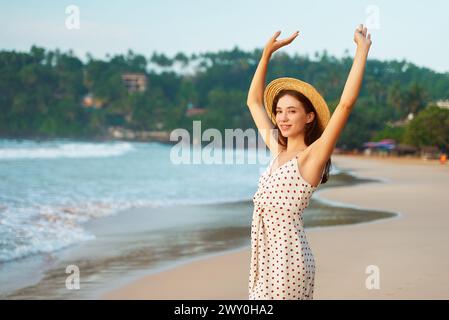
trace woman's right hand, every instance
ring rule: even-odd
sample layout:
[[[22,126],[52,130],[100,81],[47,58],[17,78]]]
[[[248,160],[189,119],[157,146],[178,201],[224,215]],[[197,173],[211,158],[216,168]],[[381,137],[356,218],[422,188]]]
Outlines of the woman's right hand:
[[[287,45],[291,43],[298,35],[299,31],[294,32],[290,37],[282,40],[276,40],[276,38],[280,35],[281,31],[277,31],[269,40],[266,45],[264,49],[263,53],[269,56],[270,56],[276,51],[282,47]]]

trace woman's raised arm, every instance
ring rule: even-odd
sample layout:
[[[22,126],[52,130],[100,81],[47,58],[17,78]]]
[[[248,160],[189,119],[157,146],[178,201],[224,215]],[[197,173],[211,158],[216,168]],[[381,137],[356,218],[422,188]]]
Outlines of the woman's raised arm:
[[[282,40],[276,40],[281,32],[278,31],[269,39],[265,47],[261,58],[252,80],[249,90],[247,100],[247,105],[249,108],[254,121],[265,143],[271,151],[276,152],[278,147],[277,139],[271,134],[274,127],[270,119],[265,110],[263,99],[263,95],[265,87],[265,83],[268,64],[272,54],[280,48],[291,43],[300,32],[293,33],[289,38]]]
[[[351,111],[357,99],[361,87],[368,54],[371,44],[371,36],[367,32],[367,28],[360,24],[354,34],[354,41],[357,47],[353,63],[350,71],[339,103],[334,111],[330,120],[320,138],[313,142],[310,154],[314,162],[319,166],[323,166],[329,159],[335,147],[337,141],[348,120]]]
[[[367,33],[367,28],[361,24],[356,30],[354,34],[354,41],[357,45],[356,52],[352,67],[348,76],[340,101],[340,104],[350,108],[354,105],[357,99],[362,83],[367,57],[371,44],[371,35]]]

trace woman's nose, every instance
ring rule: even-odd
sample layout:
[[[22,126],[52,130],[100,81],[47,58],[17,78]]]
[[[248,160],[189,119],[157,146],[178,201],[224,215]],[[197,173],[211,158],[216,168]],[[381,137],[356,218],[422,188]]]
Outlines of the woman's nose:
[[[285,112],[281,114],[281,120],[283,121],[287,121],[288,119],[287,113]]]

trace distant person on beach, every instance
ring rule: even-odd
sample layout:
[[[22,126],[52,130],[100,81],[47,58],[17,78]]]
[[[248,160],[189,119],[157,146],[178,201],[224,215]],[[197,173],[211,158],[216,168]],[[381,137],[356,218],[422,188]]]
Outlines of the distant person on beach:
[[[358,25],[354,34],[356,49],[355,57],[340,100],[332,116],[324,99],[311,84],[292,78],[277,78],[264,87],[268,63],[273,53],[282,47],[288,45],[298,36],[299,32],[295,32],[288,39],[276,40],[281,32],[277,32],[270,38],[265,47],[251,83],[247,99],[247,104],[256,125],[266,145],[275,156],[259,180],[258,189],[253,198],[254,207],[251,230],[251,261],[249,279],[249,299],[313,299],[315,272],[315,261],[304,230],[302,213],[309,204],[310,198],[319,185],[328,181],[332,153],[357,99],[361,86],[367,58],[371,43],[371,37],[364,25]]]

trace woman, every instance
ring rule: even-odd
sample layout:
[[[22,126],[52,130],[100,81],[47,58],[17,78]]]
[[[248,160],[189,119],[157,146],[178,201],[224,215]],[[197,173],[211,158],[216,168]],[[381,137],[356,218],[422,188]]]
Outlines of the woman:
[[[354,34],[354,40],[357,46],[355,57],[339,103],[331,117],[325,101],[313,86],[297,79],[289,78],[280,78],[273,81],[265,88],[265,81],[267,66],[271,56],[276,50],[290,43],[299,35],[298,31],[285,40],[276,40],[280,33],[276,32],[266,45],[249,89],[247,104],[257,127],[265,143],[275,157],[260,178],[258,189],[253,199],[254,207],[251,235],[251,261],[249,281],[249,299],[312,299],[314,290],[315,262],[304,231],[302,213],[309,203],[310,197],[320,184],[327,181],[331,162],[330,158],[339,136],[345,125],[359,93],[371,40],[366,27],[359,25]]]

